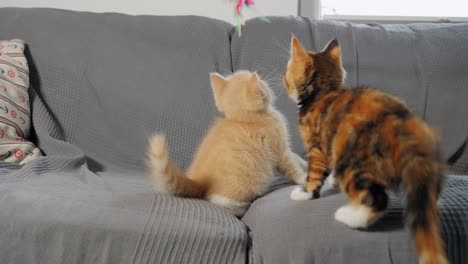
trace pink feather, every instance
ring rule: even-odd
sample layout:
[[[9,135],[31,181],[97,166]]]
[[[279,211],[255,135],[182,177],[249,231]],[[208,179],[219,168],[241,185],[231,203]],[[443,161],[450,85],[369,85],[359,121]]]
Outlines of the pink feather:
[[[239,0],[236,6],[236,11],[239,16],[241,15],[242,10],[245,0]]]

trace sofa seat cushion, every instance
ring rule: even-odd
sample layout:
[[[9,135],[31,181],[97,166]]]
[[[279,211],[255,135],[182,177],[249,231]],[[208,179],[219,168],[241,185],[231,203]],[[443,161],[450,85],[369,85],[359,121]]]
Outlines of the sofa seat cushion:
[[[48,173],[38,174],[26,171],[39,165],[34,161],[28,166],[5,175],[19,174],[28,175],[19,179],[0,182],[0,252],[2,263],[65,263],[69,264],[98,263],[245,263],[247,248],[247,233],[242,222],[227,212],[205,201],[172,197],[155,193],[144,175],[132,175],[114,172],[94,173],[83,167],[72,172]],[[6,172],[4,167],[2,173]]]
[[[402,199],[397,195],[391,195],[391,201],[387,214],[367,230],[354,230],[335,220],[334,213],[338,208],[346,203],[346,198],[343,194],[333,190],[322,190],[322,195],[320,199],[306,201],[296,201],[290,200],[289,195],[293,187],[278,189],[255,201],[244,216],[243,220],[251,229],[252,243],[251,259],[254,264],[266,263],[270,264],[289,263],[293,264],[304,263],[353,263],[366,264],[417,263],[417,257],[409,231],[404,228]],[[445,241],[451,263],[466,263],[468,256],[468,227],[468,191],[468,177],[462,176],[449,176],[447,183],[439,202],[441,210],[442,228],[442,235]]]

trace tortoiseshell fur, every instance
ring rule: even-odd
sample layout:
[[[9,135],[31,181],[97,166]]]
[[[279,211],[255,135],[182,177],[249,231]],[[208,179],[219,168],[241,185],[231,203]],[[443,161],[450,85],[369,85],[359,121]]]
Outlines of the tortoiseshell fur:
[[[350,201],[349,207],[366,215],[365,224],[369,224],[381,217],[387,207],[388,197],[385,190],[396,190],[401,186],[406,195],[407,201],[405,216],[407,224],[413,234],[421,263],[447,263],[442,242],[439,233],[439,222],[437,200],[443,183],[445,166],[441,157],[438,139],[433,130],[412,112],[402,99],[371,87],[361,87],[350,89],[343,86],[345,74],[341,61],[341,48],[336,40],[331,41],[322,52],[305,51],[297,39],[293,36],[290,61],[284,76],[285,88],[290,96],[297,101],[299,109],[300,132],[308,151],[308,176],[303,192],[312,193],[314,198],[318,197],[321,188],[330,171],[334,172],[334,176],[341,190],[346,193]],[[339,220],[338,210],[334,217]],[[347,223],[355,228],[360,226]]]

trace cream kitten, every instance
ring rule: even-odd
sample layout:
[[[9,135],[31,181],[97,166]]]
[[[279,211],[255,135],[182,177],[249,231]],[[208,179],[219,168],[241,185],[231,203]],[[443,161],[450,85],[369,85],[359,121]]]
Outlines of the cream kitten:
[[[273,94],[266,82],[260,79],[257,74],[245,71],[239,71],[226,78],[218,74],[211,74],[211,84],[214,94],[216,106],[224,114],[224,118],[217,118],[200,145],[187,172],[187,177],[182,171],[172,164],[168,157],[168,149],[163,135],[155,135],[149,140],[148,164],[155,189],[161,192],[186,197],[202,198],[227,209],[237,216],[242,216],[253,199],[266,191],[273,177],[273,171],[277,169],[296,183],[303,184],[306,176],[305,172],[306,162],[292,152],[289,146],[287,126],[283,115],[272,106]]]

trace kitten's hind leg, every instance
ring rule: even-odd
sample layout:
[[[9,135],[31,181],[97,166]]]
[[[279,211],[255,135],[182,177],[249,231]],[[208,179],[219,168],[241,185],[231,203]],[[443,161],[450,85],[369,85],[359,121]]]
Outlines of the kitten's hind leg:
[[[345,172],[345,176],[342,181],[342,188],[346,193],[350,200],[350,204],[340,207],[335,213],[335,219],[353,228],[362,228],[366,227],[377,220],[383,215],[388,203],[388,196],[385,191],[385,187],[375,181],[370,177],[366,177],[366,173],[356,173],[350,171]]]
[[[380,217],[380,215],[374,213],[371,208],[363,205],[355,204],[351,203],[341,207],[336,211],[334,216],[336,220],[343,223],[352,228],[364,228],[366,227]]]

